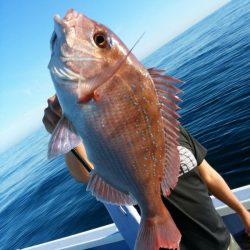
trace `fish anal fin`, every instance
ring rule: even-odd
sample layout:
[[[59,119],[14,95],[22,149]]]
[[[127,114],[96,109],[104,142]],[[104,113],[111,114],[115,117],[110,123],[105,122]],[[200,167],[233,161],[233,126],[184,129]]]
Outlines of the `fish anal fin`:
[[[164,195],[166,196],[170,195],[171,189],[174,189],[177,183],[179,174],[180,163],[178,147],[179,145],[179,121],[176,119],[180,117],[176,112],[179,108],[176,102],[181,101],[177,94],[183,92],[174,85],[183,82],[175,78],[163,74],[164,71],[159,69],[154,68],[150,68],[148,71],[154,83],[158,97],[159,102],[161,111],[163,124],[165,137],[165,149],[166,151],[165,156],[164,173],[163,178],[161,183],[161,187]]]
[[[74,148],[81,143],[82,143],[82,141],[80,137],[77,133],[70,121],[64,116],[62,116],[57,125],[53,133],[49,142],[48,153],[48,157],[49,159],[61,154],[64,154],[68,152],[72,149]]]
[[[95,196],[97,200],[99,200],[103,202],[115,204],[120,205],[135,205],[137,202],[130,195],[118,190],[109,184],[101,177],[94,171],[92,171],[91,174],[91,178],[89,182],[87,187],[87,191],[89,191]]]

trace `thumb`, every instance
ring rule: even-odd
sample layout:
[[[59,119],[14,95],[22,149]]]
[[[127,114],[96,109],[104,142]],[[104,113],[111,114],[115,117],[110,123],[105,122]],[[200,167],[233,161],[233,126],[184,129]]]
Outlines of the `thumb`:
[[[58,99],[56,95],[55,95],[51,97],[50,97],[47,102],[48,102],[48,106],[51,110],[53,112],[56,114],[57,114],[60,118],[62,114],[62,110]]]

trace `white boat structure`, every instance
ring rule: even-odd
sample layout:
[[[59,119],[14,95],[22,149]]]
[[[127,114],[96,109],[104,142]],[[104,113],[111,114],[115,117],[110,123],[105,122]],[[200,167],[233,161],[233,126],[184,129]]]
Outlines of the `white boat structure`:
[[[115,223],[104,226],[80,233],[45,243],[22,249],[25,250],[81,250],[85,249],[92,250],[132,250],[133,248],[140,219],[139,215],[134,207],[122,207],[110,205],[105,205]],[[239,241],[244,229],[241,220],[237,214],[227,206],[212,196],[213,203],[216,209],[223,219],[226,225],[234,237]],[[249,185],[232,190],[234,193],[245,207],[250,211],[250,185]]]

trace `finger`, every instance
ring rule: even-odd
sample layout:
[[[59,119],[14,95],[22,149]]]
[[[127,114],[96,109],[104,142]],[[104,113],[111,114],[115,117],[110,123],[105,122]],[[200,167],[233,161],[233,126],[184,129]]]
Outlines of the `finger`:
[[[47,102],[48,102],[48,107],[55,113],[60,117],[61,117],[62,113],[61,107],[57,97],[55,94],[54,96],[50,97]]]
[[[51,111],[51,110],[49,107],[45,109],[44,112],[43,122],[46,129],[50,131],[52,132],[55,128],[60,119],[60,117],[58,115]],[[48,129],[47,128],[48,126]]]
[[[57,114],[52,111],[51,110],[50,108],[46,108],[44,114],[46,118],[52,125],[56,126],[58,122],[60,119],[60,118]]]
[[[51,122],[44,117],[46,116],[44,116],[42,121],[43,121],[45,128],[47,131],[48,132],[51,134],[51,132],[52,134],[54,130],[54,126],[50,123]]]
[[[55,113],[59,116],[61,116],[61,107],[59,103],[58,99],[56,95],[55,95],[51,97],[50,97],[47,102],[48,102],[48,107]]]

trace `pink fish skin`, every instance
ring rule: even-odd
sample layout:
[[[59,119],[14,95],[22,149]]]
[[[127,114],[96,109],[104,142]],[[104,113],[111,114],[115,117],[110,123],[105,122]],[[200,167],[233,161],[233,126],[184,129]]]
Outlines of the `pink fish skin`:
[[[51,43],[52,53],[49,67],[59,101],[63,111],[63,117],[52,136],[49,146],[49,157],[69,151],[82,140],[89,158],[95,167],[87,189],[99,200],[112,203],[127,205],[138,203],[141,210],[141,222],[135,246],[136,250],[157,250],[161,247],[172,248],[179,248],[181,235],[170,215],[161,200],[161,191],[165,196],[175,187],[178,177],[179,170],[178,139],[178,125],[175,102],[179,99],[174,95],[179,90],[172,84],[179,81],[168,76],[161,75],[161,71],[153,68],[148,70],[143,66],[112,31],[103,25],[75,11],[70,8],[63,19],[55,15],[55,31],[52,36]]]

